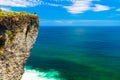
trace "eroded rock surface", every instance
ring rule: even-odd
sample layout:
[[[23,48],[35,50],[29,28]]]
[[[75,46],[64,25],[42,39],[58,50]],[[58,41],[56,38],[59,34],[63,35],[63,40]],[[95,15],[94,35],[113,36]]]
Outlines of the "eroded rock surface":
[[[13,15],[9,16],[0,16],[0,80],[20,80],[24,72],[24,66],[28,57],[29,57],[31,48],[33,47],[33,45],[35,42],[38,32],[38,28],[39,20],[38,16],[34,15],[18,15],[14,16],[16,15]]]

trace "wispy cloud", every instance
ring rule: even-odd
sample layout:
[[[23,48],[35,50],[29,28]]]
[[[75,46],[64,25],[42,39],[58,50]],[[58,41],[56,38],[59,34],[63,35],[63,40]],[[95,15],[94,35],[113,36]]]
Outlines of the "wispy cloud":
[[[62,5],[58,4],[46,2],[42,0],[1,0],[0,3],[1,6],[5,6],[18,7],[28,7],[40,5],[54,6],[56,6],[54,7],[60,6]]]
[[[47,20],[43,19],[42,18],[41,23],[53,23],[60,24],[69,25],[75,22],[73,21],[75,20]]]
[[[52,26],[116,26],[120,25],[119,22],[120,24],[120,20],[41,20],[41,25],[44,26],[44,25],[47,26],[51,25]],[[46,25],[47,24],[49,25]]]
[[[56,0],[53,2],[50,2],[42,0],[0,0],[0,4],[1,6],[5,6],[10,7],[8,6],[15,7],[30,7],[40,5],[51,6],[56,7],[60,7],[66,9],[67,11],[68,12],[72,14],[78,14],[83,13],[90,10],[91,11],[95,11],[96,12],[101,11],[110,10],[110,7],[105,5],[97,4],[92,3],[95,1],[96,2],[97,1],[98,2],[101,0],[66,0],[66,2],[68,2],[72,3],[67,6],[65,4],[60,4],[60,1],[62,3],[63,2],[64,3],[65,0]],[[120,9],[116,10],[119,11],[119,10]],[[55,2],[56,1],[56,4]]]
[[[64,9],[65,7],[68,11],[69,12],[73,14],[83,13],[85,11],[90,10],[91,2],[91,0],[75,0],[77,1],[72,1],[73,4],[70,6],[64,6]]]
[[[34,6],[42,3],[41,0],[0,0],[0,5],[5,6],[18,7],[23,7]]]
[[[0,8],[4,11],[12,11],[10,8],[6,8],[2,7]]]
[[[103,11],[110,10],[110,7],[103,5],[99,4],[95,4],[95,8],[94,6],[93,11],[100,12],[98,11]]]
[[[105,5],[98,4],[94,4],[93,1],[101,1],[99,0],[75,0],[71,1],[72,3],[72,5],[70,6],[63,6],[63,8],[67,9],[68,12],[72,14],[76,14],[83,13],[86,11],[96,11],[94,12],[103,11],[110,10],[110,7]]]
[[[120,8],[119,8],[117,9],[116,10],[116,11],[120,11]]]

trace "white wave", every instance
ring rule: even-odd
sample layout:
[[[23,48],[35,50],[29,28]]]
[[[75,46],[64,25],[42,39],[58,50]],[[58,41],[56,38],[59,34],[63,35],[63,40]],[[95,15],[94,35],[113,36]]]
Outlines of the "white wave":
[[[37,69],[32,69],[28,67],[25,68],[25,74],[24,72],[23,76],[21,80],[61,80],[59,77],[58,79],[59,73],[60,72],[53,70],[52,70],[45,72],[40,71]],[[56,76],[57,76],[57,77],[56,78]],[[63,80],[64,79],[62,79],[62,80]]]

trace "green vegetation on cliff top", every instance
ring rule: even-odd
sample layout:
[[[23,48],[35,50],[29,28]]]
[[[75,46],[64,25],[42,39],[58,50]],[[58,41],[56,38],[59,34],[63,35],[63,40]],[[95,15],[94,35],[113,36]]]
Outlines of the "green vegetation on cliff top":
[[[36,32],[37,32],[39,21],[39,16],[35,14],[32,14],[24,12],[17,12],[13,11],[15,12],[11,11],[3,11],[0,7],[0,55],[3,54],[4,54],[4,50],[5,50],[4,48],[6,36],[5,38],[6,34],[7,35],[10,41],[10,46],[12,43],[12,42],[14,39],[16,35],[16,33],[21,32],[25,29],[22,27],[27,27],[27,33],[28,31],[30,26],[35,26],[36,28]]]
[[[9,11],[3,11],[0,7],[0,16],[20,16],[18,15],[23,16],[35,16],[35,14],[32,14],[24,12],[19,12],[13,11],[15,12]]]

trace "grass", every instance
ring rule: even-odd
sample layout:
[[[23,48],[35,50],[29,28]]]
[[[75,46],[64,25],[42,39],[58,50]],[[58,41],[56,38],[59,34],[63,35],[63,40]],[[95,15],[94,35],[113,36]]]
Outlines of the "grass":
[[[21,16],[29,16],[27,15],[32,16],[36,15],[35,14],[25,13],[27,12],[22,12],[10,11],[3,11],[1,8],[0,10],[0,16],[16,16],[20,15]]]
[[[6,30],[6,35],[7,33],[8,37],[12,37],[13,35],[11,31],[10,30]]]

